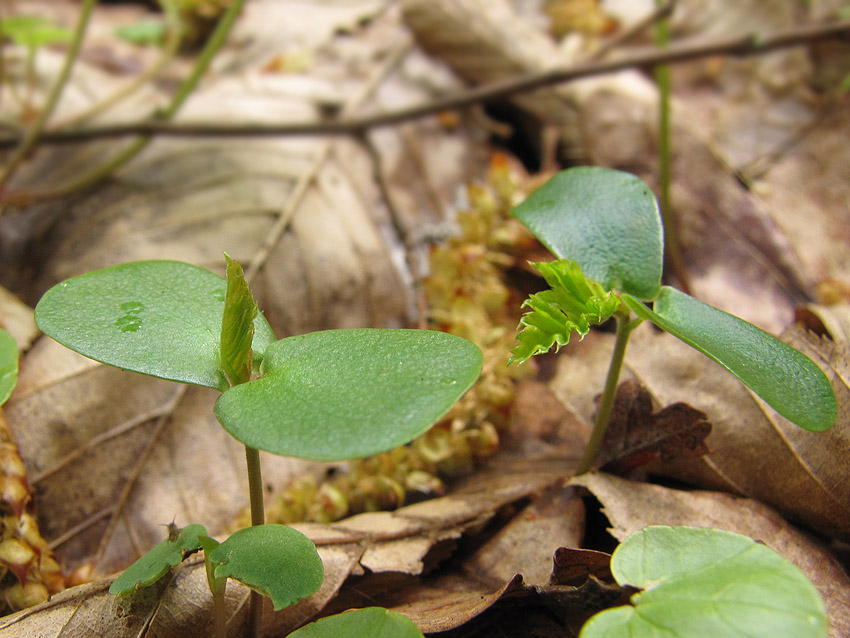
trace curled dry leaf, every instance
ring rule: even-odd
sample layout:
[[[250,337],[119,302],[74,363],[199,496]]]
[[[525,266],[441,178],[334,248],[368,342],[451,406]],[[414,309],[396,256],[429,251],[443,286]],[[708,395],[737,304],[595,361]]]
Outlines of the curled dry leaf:
[[[756,501],[716,492],[674,490],[650,484],[634,482],[603,473],[593,473],[574,478],[570,483],[587,487],[603,505],[603,511],[611,523],[611,533],[620,541],[634,532],[650,525],[710,527],[736,532],[763,542],[801,569],[813,583],[823,598],[830,621],[830,636],[837,638],[848,635],[850,631],[850,580],[839,562],[820,542],[795,528],[784,520],[772,509]]]
[[[850,343],[850,304],[846,303],[831,305],[806,304],[797,308],[795,314],[795,320],[816,334],[827,335],[835,342]],[[850,301],[850,289],[843,292]]]
[[[563,476],[565,465],[562,459],[555,462],[535,462],[532,467],[503,465],[495,472],[476,477],[449,496],[405,507],[393,512],[362,514],[330,525],[304,524],[296,527],[315,542],[325,566],[325,580],[319,592],[289,608],[273,614],[269,603],[264,613],[263,635],[285,635],[317,615],[339,591],[348,577],[366,574],[372,577],[399,578],[403,572],[413,579],[445,556],[462,534],[478,532],[504,507],[537,493]],[[11,638],[27,634],[82,636],[91,634],[93,627],[102,634],[119,638],[137,636],[144,626],[151,635],[187,638],[207,636],[212,630],[212,604],[202,557],[193,556],[175,568],[157,584],[126,598],[108,595],[110,579],[70,589],[41,605],[3,619],[0,623],[0,638]],[[247,589],[231,580],[227,589],[227,611],[235,630],[244,625],[247,618]],[[413,619],[426,625],[454,627],[438,608],[423,603],[419,608],[420,617]],[[466,578],[495,599],[499,598],[499,587],[483,587],[479,581]],[[469,606],[469,599],[459,602],[455,596],[453,605]],[[475,597],[474,604],[484,608],[487,604]],[[354,595],[363,591],[358,581]],[[519,580],[500,589],[512,589]],[[343,594],[340,601],[351,600]]]
[[[682,458],[692,458],[704,455],[709,451],[704,440],[711,431],[711,425],[707,420],[705,414],[683,403],[671,404],[653,414],[652,396],[635,379],[628,379],[619,385],[615,397],[611,416],[596,465],[617,473],[646,464],[656,458],[669,462]]]
[[[801,350],[821,366],[832,381],[839,407],[837,424],[825,432],[815,433],[803,430],[778,415],[723,368],[668,334],[655,331],[651,326],[643,325],[634,331],[627,350],[625,370],[641,382],[661,404],[682,401],[706,413],[714,426],[706,441],[711,453],[701,458],[671,462],[651,469],[705,488],[722,490],[755,499],[773,506],[789,518],[827,535],[845,539],[850,538],[850,486],[846,478],[850,432],[850,388],[847,381],[850,362],[846,344],[837,344],[793,329],[783,337],[789,344]],[[609,335],[599,335],[592,342],[595,351],[580,359],[565,359],[553,384],[559,394],[572,404],[577,413],[589,419],[592,409],[591,399],[604,375],[613,342]]]

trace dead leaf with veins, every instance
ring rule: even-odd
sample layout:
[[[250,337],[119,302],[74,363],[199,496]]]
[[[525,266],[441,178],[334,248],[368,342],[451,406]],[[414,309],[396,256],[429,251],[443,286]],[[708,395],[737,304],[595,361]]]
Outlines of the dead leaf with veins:
[[[645,465],[655,459],[665,462],[702,456],[709,452],[704,439],[711,433],[711,426],[704,413],[680,402],[669,405],[653,413],[652,396],[635,379],[628,379],[619,385],[615,397],[611,415],[596,465],[614,473],[619,473]]]

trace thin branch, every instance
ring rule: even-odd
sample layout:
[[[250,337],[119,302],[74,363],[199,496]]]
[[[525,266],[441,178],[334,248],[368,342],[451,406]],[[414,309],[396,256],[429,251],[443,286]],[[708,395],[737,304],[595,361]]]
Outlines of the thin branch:
[[[522,75],[457,93],[437,100],[363,117],[349,117],[338,120],[300,122],[284,124],[247,123],[227,125],[196,123],[170,123],[152,120],[69,131],[44,132],[39,142],[57,144],[131,135],[156,135],[181,137],[317,136],[359,135],[369,129],[390,126],[449,110],[455,110],[548,86],[633,68],[682,63],[711,56],[727,56],[744,57],[761,55],[780,49],[803,45],[815,41],[850,36],[850,19],[826,24],[809,25],[765,35],[756,34],[707,42],[686,42],[661,50],[654,48],[629,52],[627,57],[603,61],[594,61]],[[0,149],[13,146],[21,139],[18,134],[0,134]]]
[[[172,118],[194,90],[209,67],[214,57],[223,46],[244,5],[245,0],[234,0],[223,14],[196,61],[188,77],[184,79],[165,108],[154,111],[153,121],[164,122]],[[65,196],[78,190],[90,187],[107,178],[141,152],[151,140],[153,134],[137,131],[132,131],[141,136],[102,164],[73,182],[34,193],[27,193],[22,196],[23,201],[40,200]],[[10,193],[5,198],[6,203],[16,204],[20,194]]]
[[[16,169],[37,144],[40,136],[49,118],[52,114],[62,94],[78,56],[96,0],[86,0],[83,4],[70,48],[65,57],[63,66],[51,89],[46,101],[34,124],[26,133],[21,144],[9,161],[0,179],[0,192],[2,192],[14,173]]]

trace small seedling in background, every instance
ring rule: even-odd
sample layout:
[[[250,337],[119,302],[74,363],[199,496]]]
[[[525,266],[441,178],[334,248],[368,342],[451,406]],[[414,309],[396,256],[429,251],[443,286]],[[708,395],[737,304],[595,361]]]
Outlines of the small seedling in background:
[[[276,340],[252,296],[239,265],[227,257],[227,281],[207,270],[178,261],[147,261],[124,264],[95,271],[61,282],[45,293],[34,311],[39,329],[74,351],[109,365],[165,379],[214,388],[221,392],[213,411],[224,428],[246,446],[252,527],[237,531],[219,545],[200,525],[191,525],[155,547],[114,582],[110,591],[121,595],[151,584],[187,554],[204,548],[208,577],[215,601],[218,632],[222,636],[224,580],[229,576],[270,597],[277,610],[317,592],[323,577],[322,562],[313,543],[291,527],[264,524],[262,482],[258,450],[315,460],[334,461],[373,455],[407,443],[433,425],[475,381],[482,367],[482,351],[465,339],[436,331],[363,329],[324,331]],[[252,594],[251,632],[258,628],[259,605]]]
[[[37,54],[40,48],[50,45],[70,41],[73,34],[68,30],[53,23],[44,17],[24,15],[17,15],[0,20],[0,41],[6,38],[11,39],[15,44],[25,47],[27,51],[26,68],[26,80],[27,94],[23,99],[24,113],[28,115],[31,109],[31,95],[35,82],[35,63]],[[13,83],[8,83],[9,89],[13,90]]]
[[[631,597],[632,605],[605,610],[592,617],[582,628],[579,638],[648,638],[714,636],[729,638],[825,638],[827,634],[827,619],[824,605],[817,591],[801,570],[771,549],[745,536],[727,531],[689,527],[650,526],[632,534],[619,545],[612,555],[611,570],[616,582],[643,590]]]
[[[579,167],[559,172],[512,211],[559,260],[535,265],[552,289],[534,294],[522,304],[531,310],[523,316],[512,360],[521,361],[567,344],[573,331],[584,337],[592,324],[600,324],[613,316],[617,322],[616,342],[591,437],[577,471],[577,475],[591,470],[608,424],[629,334],[642,320],[648,320],[713,359],[735,375],[781,415],[803,428],[815,432],[830,428],[836,420],[837,408],[834,392],[825,374],[808,357],[748,322],[706,304],[674,288],[661,285],[663,254],[663,229],[655,197],[643,181],[627,173],[599,167]],[[652,310],[643,301],[653,301]]]

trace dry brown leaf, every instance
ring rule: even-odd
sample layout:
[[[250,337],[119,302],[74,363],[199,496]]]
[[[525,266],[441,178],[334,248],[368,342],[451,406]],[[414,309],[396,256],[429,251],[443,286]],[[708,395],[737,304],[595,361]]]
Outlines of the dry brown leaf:
[[[542,585],[548,582],[552,572],[553,557],[561,546],[579,547],[584,537],[584,506],[573,490],[558,484],[549,488],[540,495],[527,507],[513,516],[512,520],[463,564],[464,570],[482,583],[506,583],[516,574],[522,574],[525,583],[531,585]]]
[[[213,534],[227,529],[248,500],[243,446],[230,437],[213,417],[212,406],[217,393],[196,387],[190,388],[97,364],[43,337],[22,362],[18,386],[6,409],[6,416],[17,438],[37,504],[38,520],[46,540],[57,545],[69,572],[96,560],[100,575],[121,569],[162,538],[164,525],[176,519],[179,525],[202,521]],[[292,473],[305,471],[306,463],[264,455],[265,478],[271,485],[282,484]],[[106,529],[111,520],[115,529]]]
[[[495,472],[475,477],[451,495],[388,512],[364,514],[329,525],[306,524],[295,526],[316,542],[325,566],[325,581],[317,594],[281,612],[271,613],[270,606],[264,611],[263,635],[285,635],[313,617],[332,599],[349,576],[359,574],[399,576],[401,570],[413,576],[421,574],[431,560],[443,556],[461,534],[477,532],[503,507],[539,492],[564,474],[564,461],[538,462],[530,469],[521,465],[510,470],[503,465]],[[150,635],[187,638],[206,636],[211,631],[212,605],[202,557],[193,556],[176,568],[159,583],[131,598],[123,599],[106,593],[111,579],[67,590],[46,603],[0,620],[0,638],[28,635],[89,636],[93,630],[117,638],[136,636],[148,622]],[[247,589],[232,581],[228,586],[228,613],[233,627],[243,626],[247,613]],[[483,604],[479,599],[458,601],[455,596],[453,604],[463,607]],[[448,623],[431,609],[430,623]]]
[[[554,565],[550,580],[549,585],[574,586],[580,586],[591,576],[601,580],[612,580],[610,565],[611,554],[594,550],[560,547],[554,555]]]
[[[823,545],[812,537],[799,531],[785,521],[772,509],[756,501],[740,498],[723,493],[674,490],[650,484],[634,482],[603,473],[591,473],[574,478],[570,483],[587,487],[603,504],[603,511],[611,523],[611,533],[619,540],[649,525],[682,525],[717,528],[739,533],[763,542],[800,568],[813,583],[823,597],[830,622],[830,636],[837,638],[847,636],[850,631],[850,580],[839,562]]]
[[[838,423],[829,430],[819,433],[806,432],[779,416],[722,367],[670,335],[658,332],[650,325],[643,325],[633,332],[626,355],[626,373],[638,379],[661,404],[684,401],[707,414],[714,427],[706,442],[711,452],[703,458],[672,463],[654,469],[708,489],[720,489],[759,500],[776,508],[787,517],[828,535],[847,539],[850,535],[850,484],[846,479],[850,431],[850,392],[847,381],[847,346],[792,332],[787,337],[789,343],[814,359],[833,381],[839,404]],[[586,356],[565,358],[554,383],[557,393],[581,415],[588,419],[592,411],[592,397],[601,385],[613,342],[611,335],[598,335],[589,345],[593,351]]]
[[[596,464],[616,473],[644,465],[656,458],[668,462],[683,458],[699,457],[708,452],[704,439],[711,431],[711,425],[706,419],[706,415],[684,403],[671,404],[653,414],[652,396],[636,380],[628,379],[618,386],[609,422]]]
[[[844,343],[850,343],[850,304],[843,303],[834,305],[825,305],[807,304],[796,309],[795,320],[802,323],[807,328],[815,333],[828,335],[834,341]]]

